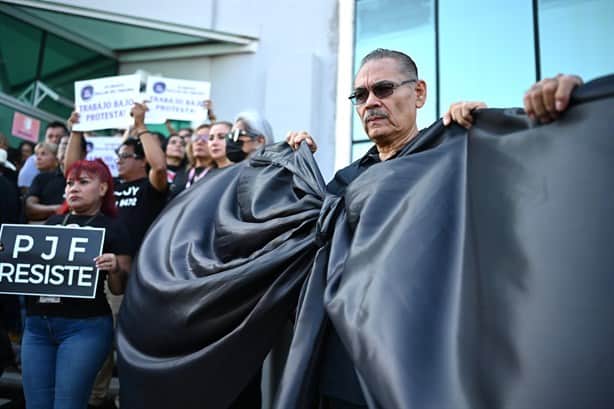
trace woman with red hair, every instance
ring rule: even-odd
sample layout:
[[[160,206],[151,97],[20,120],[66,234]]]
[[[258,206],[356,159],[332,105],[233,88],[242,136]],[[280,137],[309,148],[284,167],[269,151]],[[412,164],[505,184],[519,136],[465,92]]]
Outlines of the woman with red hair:
[[[86,408],[91,389],[98,371],[112,348],[113,332],[113,322],[110,308],[104,294],[105,278],[113,294],[123,294],[131,262],[127,246],[128,235],[125,229],[113,221],[117,211],[115,206],[112,177],[105,163],[98,159],[93,161],[82,160],[74,163],[66,172],[65,202],[59,207],[58,214],[52,216],[46,221],[46,225],[85,226],[105,228],[103,253],[94,260],[99,273],[95,299],[27,296],[27,315],[21,350],[23,383],[27,407],[34,409],[42,408],[82,409]]]

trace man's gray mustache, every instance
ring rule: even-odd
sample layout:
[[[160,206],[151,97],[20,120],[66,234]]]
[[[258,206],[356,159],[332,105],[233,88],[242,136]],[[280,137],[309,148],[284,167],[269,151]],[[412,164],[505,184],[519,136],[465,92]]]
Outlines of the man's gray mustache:
[[[364,121],[368,121],[370,119],[374,117],[384,118],[388,118],[388,116],[386,112],[378,110],[372,110],[367,112],[364,118]]]

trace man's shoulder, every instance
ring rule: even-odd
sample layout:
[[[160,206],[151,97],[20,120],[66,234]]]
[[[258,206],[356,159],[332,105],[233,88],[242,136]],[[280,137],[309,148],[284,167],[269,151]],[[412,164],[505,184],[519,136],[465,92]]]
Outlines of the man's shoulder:
[[[62,172],[57,169],[56,170],[46,171],[38,173],[35,177],[35,179],[41,179],[45,180],[56,179],[64,179],[64,176]]]
[[[38,173],[34,178],[31,185],[40,184],[46,185],[50,183],[56,184],[57,182],[61,182],[62,186],[65,182],[65,178],[61,171],[54,170],[52,171],[47,171]]]

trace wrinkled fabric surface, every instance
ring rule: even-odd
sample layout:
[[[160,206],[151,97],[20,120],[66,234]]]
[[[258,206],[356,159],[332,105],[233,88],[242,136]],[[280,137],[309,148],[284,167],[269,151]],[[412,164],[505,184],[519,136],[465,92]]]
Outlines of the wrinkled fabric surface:
[[[259,367],[288,317],[295,319],[295,333],[276,403],[277,408],[314,408],[318,398],[322,340],[333,325],[349,352],[370,408],[513,408],[610,408],[614,406],[614,308],[613,239],[614,183],[611,176],[614,150],[610,120],[614,107],[614,77],[607,77],[582,86],[574,95],[573,106],[555,123],[535,127],[518,109],[479,111],[471,130],[433,124],[405,156],[372,166],[349,185],[342,197],[329,196],[312,156],[304,145],[295,153],[283,144],[267,147],[251,159],[203,180],[175,199],[152,226],[134,268],[120,314],[118,341],[122,408],[223,408],[229,405]]]

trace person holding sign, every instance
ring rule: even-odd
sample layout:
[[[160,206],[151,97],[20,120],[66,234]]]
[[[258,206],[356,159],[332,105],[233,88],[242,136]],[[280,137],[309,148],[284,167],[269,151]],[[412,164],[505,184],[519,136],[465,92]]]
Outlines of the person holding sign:
[[[116,152],[119,178],[115,180],[114,190],[119,222],[127,228],[132,248],[131,255],[135,254],[138,250],[148,228],[165,205],[168,188],[166,169],[166,159],[157,136],[149,132],[145,126],[144,121],[147,105],[135,103],[131,110],[134,121],[132,135],[124,140]],[[78,160],[83,133],[72,130],[65,158],[65,168],[69,168],[74,161]],[[70,124],[78,123],[79,118],[78,114],[74,113],[69,120]]]
[[[47,219],[46,225],[97,227],[105,229],[103,254],[94,259],[99,276],[96,282],[96,290],[94,299],[70,297],[28,296],[26,304],[27,315],[22,344],[23,385],[28,408],[85,408],[96,375],[112,346],[113,338],[113,322],[110,309],[103,291],[106,280],[112,293],[119,294],[123,293],[131,263],[126,229],[114,222],[117,211],[113,194],[113,181],[109,170],[101,160],[91,161],[82,160],[73,163],[66,172],[65,200],[56,214]],[[70,254],[62,256],[56,250],[54,257],[66,257],[70,258]],[[81,247],[71,248],[72,252],[82,251]],[[50,263],[63,260],[51,259]]]

